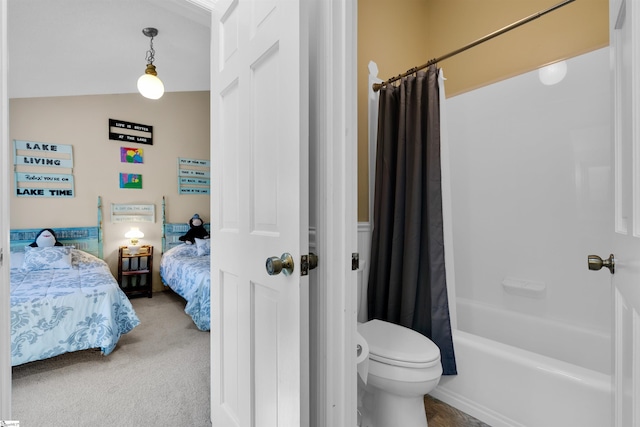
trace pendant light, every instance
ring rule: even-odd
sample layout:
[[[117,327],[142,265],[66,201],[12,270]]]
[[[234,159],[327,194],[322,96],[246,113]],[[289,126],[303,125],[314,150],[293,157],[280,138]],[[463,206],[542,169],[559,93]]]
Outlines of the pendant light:
[[[158,33],[158,29],[149,27],[142,30],[144,35],[151,38],[150,43],[150,48],[146,53],[145,58],[147,62],[145,73],[138,79],[137,84],[138,91],[145,97],[151,99],[158,99],[162,97],[164,93],[164,86],[161,80],[157,76],[156,68],[153,64],[155,57],[155,51],[153,47],[153,39]]]

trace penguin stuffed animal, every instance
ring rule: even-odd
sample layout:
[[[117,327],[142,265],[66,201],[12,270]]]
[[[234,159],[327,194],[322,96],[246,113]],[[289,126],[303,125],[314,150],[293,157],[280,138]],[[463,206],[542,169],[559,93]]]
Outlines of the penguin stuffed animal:
[[[179,240],[187,244],[194,244],[196,238],[201,239],[207,239],[210,237],[207,231],[204,226],[204,222],[203,221],[198,214],[194,214],[192,218],[189,220],[189,224],[190,228],[185,235],[179,237]]]
[[[55,233],[52,229],[48,228],[47,229],[43,229],[37,234],[34,242],[28,246],[35,247],[44,247],[63,246],[63,244],[57,241],[57,237]]]

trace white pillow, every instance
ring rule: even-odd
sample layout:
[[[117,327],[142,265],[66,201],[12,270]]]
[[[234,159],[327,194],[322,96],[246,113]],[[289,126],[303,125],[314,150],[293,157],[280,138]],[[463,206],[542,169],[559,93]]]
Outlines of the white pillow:
[[[27,246],[25,249],[23,268],[29,271],[55,269],[68,269],[72,268],[72,248],[63,246],[43,247],[33,247]]]
[[[197,251],[197,255],[200,256],[209,255],[210,253],[210,239],[203,239],[195,238],[196,245]]]
[[[23,267],[25,253],[23,249],[19,251],[14,251],[10,252],[10,268],[13,269],[19,269]]]
[[[197,249],[195,244],[189,244],[183,243],[178,245],[171,248],[165,252],[165,255],[180,256],[192,257],[197,256]]]

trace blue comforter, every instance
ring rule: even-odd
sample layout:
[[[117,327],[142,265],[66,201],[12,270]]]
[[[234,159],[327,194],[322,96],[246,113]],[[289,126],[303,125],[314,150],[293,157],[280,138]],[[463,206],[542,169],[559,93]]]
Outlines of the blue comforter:
[[[182,244],[168,250],[163,254],[160,267],[160,273],[163,283],[187,301],[185,311],[193,320],[198,329],[205,331],[210,331],[210,258],[209,254],[198,256],[195,245]]]
[[[94,256],[72,248],[71,265],[67,268],[45,269],[47,268],[28,269],[12,265],[11,274],[11,354],[13,366],[58,355],[67,352],[99,347],[104,355],[110,354],[114,349],[121,335],[131,331],[140,322],[129,300],[119,287],[108,266],[104,261]]]

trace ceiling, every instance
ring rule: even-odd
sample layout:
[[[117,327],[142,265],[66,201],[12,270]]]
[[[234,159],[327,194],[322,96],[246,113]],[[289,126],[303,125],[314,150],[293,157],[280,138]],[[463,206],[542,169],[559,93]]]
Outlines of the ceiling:
[[[146,27],[158,28],[158,34],[153,41],[155,52],[154,64],[167,92],[200,91],[210,89],[210,14],[188,0],[8,0],[8,93],[10,98],[48,97],[82,95],[136,93],[137,78],[144,73],[146,65],[145,55],[150,46],[150,38],[143,35],[142,29]]]

